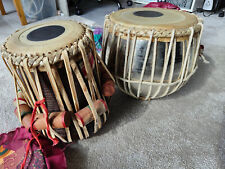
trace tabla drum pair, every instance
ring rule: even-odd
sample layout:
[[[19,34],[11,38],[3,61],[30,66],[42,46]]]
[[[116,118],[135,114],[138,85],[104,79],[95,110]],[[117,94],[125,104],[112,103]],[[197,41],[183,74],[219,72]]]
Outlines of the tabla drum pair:
[[[109,69],[114,74],[118,88],[129,95],[139,99],[148,100],[165,96],[175,92],[185,84],[195,72],[198,66],[197,60],[198,61],[200,42],[203,29],[202,20],[195,15],[183,11],[155,8],[131,8],[118,11],[106,16],[104,26],[103,47],[102,56]]]
[[[34,107],[36,101],[46,99],[46,105],[49,112],[64,112],[62,111],[76,112],[88,105],[94,119],[94,122],[92,128],[95,132],[102,127],[102,121],[106,121],[107,114],[105,111],[101,117],[97,112],[94,104],[98,100],[105,99],[100,92],[101,83],[100,82],[100,66],[106,68],[95,50],[95,45],[92,33],[87,26],[73,21],[51,21],[53,22],[44,23],[19,30],[10,36],[2,46],[2,56],[4,61],[12,75],[15,81],[16,93],[18,93],[18,89],[19,87],[24,95],[24,98],[30,107]],[[63,134],[59,133],[50,126],[51,136],[59,138],[64,142],[71,142],[73,133],[76,131],[81,139],[89,136],[88,127],[78,123],[73,113],[71,116],[74,126],[73,128],[66,127]],[[36,109],[40,113],[46,111],[40,108]],[[18,95],[17,97],[17,105],[19,105]],[[62,137],[64,133],[66,137]],[[43,129],[43,134],[46,134]]]

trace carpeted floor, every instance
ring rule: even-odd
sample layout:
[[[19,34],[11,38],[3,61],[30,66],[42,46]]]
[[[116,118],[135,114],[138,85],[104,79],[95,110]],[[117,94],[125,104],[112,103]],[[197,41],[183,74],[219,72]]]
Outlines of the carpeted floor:
[[[225,46],[224,42],[225,34],[225,19],[214,15],[204,19],[205,25],[202,42],[205,46],[205,55],[210,64],[205,64],[199,61],[199,68],[196,73],[185,86],[175,93],[167,97],[157,100],[153,100],[149,102],[138,101],[117,91],[112,99],[110,108],[111,112],[110,117],[106,124],[95,136],[83,141],[79,141],[72,145],[66,150],[66,154],[69,168],[83,169],[86,168],[106,168],[124,168],[128,169],[141,168],[199,168],[197,169],[225,168],[225,85],[225,70],[224,66],[225,62]],[[0,111],[1,119],[0,132],[6,132],[20,125],[13,113],[13,109],[12,100],[15,96],[14,91],[13,81],[1,59],[0,62]],[[21,27],[15,14],[12,13],[7,16],[0,16],[0,44],[4,41],[6,37],[17,29]],[[87,24],[94,24],[93,22],[80,18],[83,22],[87,22]],[[75,20],[79,18],[74,16]]]

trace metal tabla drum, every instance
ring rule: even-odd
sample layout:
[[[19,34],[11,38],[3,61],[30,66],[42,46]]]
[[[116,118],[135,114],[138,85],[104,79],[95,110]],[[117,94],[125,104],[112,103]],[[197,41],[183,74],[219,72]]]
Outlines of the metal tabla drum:
[[[198,66],[197,63],[201,38],[203,27],[202,20],[195,15],[182,11],[157,8],[131,8],[118,11],[110,14],[105,17],[103,41],[103,47],[102,56],[109,69],[114,75],[119,89],[129,95],[139,99],[146,100],[162,97],[173,93],[183,86],[195,72]]]
[[[95,132],[102,127],[102,121],[106,121],[106,112],[101,116],[97,113],[93,103],[98,99],[104,99],[99,90],[100,85],[100,73],[99,68],[100,64],[103,64],[96,52],[92,33],[88,27],[82,24],[72,21],[64,21],[54,21],[40,24],[19,30],[10,36],[2,46],[2,57],[9,70],[14,78],[16,90],[17,94],[18,87],[22,90],[25,99],[30,107],[34,107],[36,101],[41,100],[45,97],[46,103],[45,103],[49,113],[54,112],[60,112],[64,111],[75,112],[83,108],[88,105],[94,118],[91,129]],[[66,127],[62,135],[55,130],[50,126],[51,135],[58,138],[64,142],[71,142],[73,137],[72,138],[73,132],[77,131],[79,138],[82,139],[89,136],[89,129],[81,124],[79,124],[75,117],[74,113],[71,113],[71,118],[73,122],[73,127]],[[44,109],[38,109],[38,113],[43,113]]]

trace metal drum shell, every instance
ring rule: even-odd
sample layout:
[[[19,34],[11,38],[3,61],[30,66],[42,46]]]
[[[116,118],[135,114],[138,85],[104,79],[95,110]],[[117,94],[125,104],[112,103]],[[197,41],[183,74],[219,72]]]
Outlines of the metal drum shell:
[[[202,25],[201,19],[197,18],[198,23],[187,29],[188,34],[175,34],[181,30],[171,30],[170,36],[164,37],[158,35],[157,30],[142,30],[142,33],[134,27],[130,28],[130,29],[120,24],[116,24],[115,21],[110,20],[110,15],[105,18],[102,56],[109,69],[114,75],[118,86],[120,90],[133,97],[144,100],[159,98],[173,93],[182,87],[196,71],[197,67],[197,58],[203,26]],[[172,37],[173,36],[170,54],[167,53]],[[154,51],[156,51],[155,62],[153,66]],[[147,45],[151,40],[149,51],[147,51]],[[164,62],[169,56],[168,63]],[[143,69],[144,62],[146,64],[144,70]],[[191,43],[188,42],[191,38]],[[164,71],[164,74],[163,71],[164,67],[166,67]],[[147,57],[146,61],[143,60]],[[165,77],[162,77],[163,73]],[[146,54],[146,52],[150,53]],[[154,74],[153,72],[154,67]]]

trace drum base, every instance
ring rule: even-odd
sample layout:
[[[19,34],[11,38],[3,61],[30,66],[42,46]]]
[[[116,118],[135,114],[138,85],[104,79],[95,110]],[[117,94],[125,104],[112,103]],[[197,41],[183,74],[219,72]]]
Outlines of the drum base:
[[[196,71],[198,67],[196,66],[194,70],[184,77],[182,81],[182,79],[178,79],[175,81],[171,83],[166,82],[162,83],[156,82],[142,81],[140,84],[139,81],[130,80],[128,83],[128,80],[123,79],[117,76],[116,79],[117,85],[120,90],[126,94],[127,94],[134,98],[142,100],[147,100],[156,99],[170,95],[177,91],[187,83],[190,78]]]

